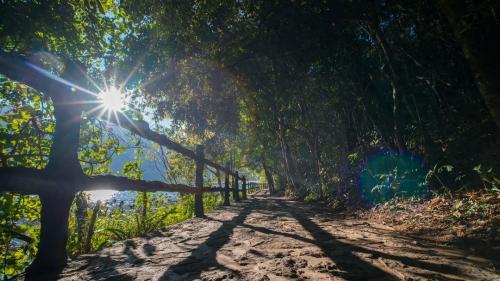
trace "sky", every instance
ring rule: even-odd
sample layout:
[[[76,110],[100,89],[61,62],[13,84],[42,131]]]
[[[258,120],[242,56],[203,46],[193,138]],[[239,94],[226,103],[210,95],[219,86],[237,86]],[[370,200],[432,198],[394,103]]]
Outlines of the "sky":
[[[149,160],[145,156],[141,166],[143,173],[143,179],[151,181],[164,181],[163,177],[160,171],[156,168],[155,162],[158,161],[158,167],[161,167],[162,163],[158,160]],[[128,149],[119,155],[114,155],[110,169],[116,174],[119,174],[119,172],[122,168],[124,163],[130,161],[134,160],[134,154],[133,149]],[[111,198],[118,191],[108,190],[97,190],[88,192],[91,196],[91,200],[94,201],[100,200],[103,201]],[[142,145],[144,148],[144,153],[146,154],[148,150],[152,150],[150,141],[142,139]],[[126,137],[123,133],[121,129],[115,127],[114,130],[120,137],[122,139],[126,139]]]

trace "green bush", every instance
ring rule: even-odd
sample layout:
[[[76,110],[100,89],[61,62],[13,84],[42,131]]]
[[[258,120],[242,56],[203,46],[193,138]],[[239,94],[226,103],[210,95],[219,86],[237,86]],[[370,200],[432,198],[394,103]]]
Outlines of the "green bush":
[[[159,230],[163,227],[181,222],[189,219],[194,216],[194,195],[179,195],[176,204],[171,205],[165,200],[157,200],[147,209],[146,218],[142,217],[140,205],[134,210],[123,212],[118,208],[111,211],[106,211],[106,205],[102,205],[99,210],[99,214],[95,224],[90,251],[97,251],[113,243],[113,242],[146,235],[148,233]],[[70,220],[70,239],[68,245],[68,251],[72,257],[82,253],[83,246],[80,244],[85,241],[78,241],[78,235],[76,219],[73,211]],[[210,212],[223,204],[223,197],[216,193],[205,193],[203,196],[204,208],[205,212]],[[92,214],[92,209],[87,216],[87,221],[90,221]],[[139,199],[136,203],[140,203]]]

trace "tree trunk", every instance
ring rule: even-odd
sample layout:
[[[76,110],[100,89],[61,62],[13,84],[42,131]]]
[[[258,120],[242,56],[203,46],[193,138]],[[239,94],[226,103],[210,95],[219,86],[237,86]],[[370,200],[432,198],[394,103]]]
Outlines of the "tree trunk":
[[[229,187],[230,189],[229,177],[229,173],[225,172],[224,190],[224,206],[230,206],[230,194]],[[229,163],[226,162],[225,168],[228,170],[229,170]]]
[[[218,186],[220,189],[220,193],[221,197],[224,197],[224,193],[222,183],[221,175],[219,170],[217,168],[216,172],[216,176],[218,184]]]
[[[79,253],[83,252],[84,247],[85,235],[85,228],[87,220],[87,211],[88,207],[87,196],[84,192],[79,192],[76,196],[75,201],[76,207],[75,211],[76,223],[78,242],[78,247],[79,247],[78,251]]]
[[[319,194],[320,199],[324,199],[325,197],[325,191],[326,191],[324,187],[321,172],[322,168],[321,165],[321,161],[320,157],[321,157],[319,149],[318,141],[317,137],[319,136],[315,135],[315,139],[312,146],[312,150],[311,152],[313,156],[315,169],[318,179],[317,178]]]
[[[349,174],[348,147],[347,128],[345,124],[344,120],[340,114],[338,116],[338,144],[338,162],[337,170],[339,175],[340,181],[337,187],[337,192],[340,200],[342,203],[345,199],[350,200],[349,196],[347,186],[349,181],[350,176]]]
[[[91,251],[92,239],[94,232],[95,225],[100,207],[101,202],[99,201],[97,201],[95,206],[93,210],[92,216],[90,221],[89,224],[87,235],[84,247],[84,251],[85,253],[89,253]]]
[[[397,148],[401,153],[404,147],[404,142],[402,137],[401,114],[402,97],[401,96],[402,89],[401,82],[396,69],[396,63],[394,59],[394,55],[392,50],[390,46],[386,40],[380,28],[378,19],[375,17],[368,22],[370,29],[378,44],[380,49],[381,49],[387,63],[389,76],[392,89],[393,111],[393,121],[394,141]]]
[[[246,177],[243,177],[242,180],[242,200],[247,200],[247,192]]]
[[[274,181],[272,175],[272,174],[269,168],[266,164],[265,161],[262,161],[263,168],[265,173],[267,183],[268,183],[269,194],[272,195],[274,192]]]
[[[141,220],[140,224],[141,230],[141,234],[144,234],[146,230],[147,211],[147,204],[148,199],[147,192],[141,192],[142,199],[141,214]]]
[[[35,259],[26,271],[26,280],[48,280],[54,278],[63,268],[66,264],[67,258],[66,247],[68,236],[68,221],[70,208],[75,194],[62,192],[51,192],[51,193],[39,195],[42,204],[41,217],[41,221],[40,240],[37,253]]]
[[[84,176],[78,157],[78,149],[80,137],[80,131],[82,108],[77,104],[81,98],[77,93],[52,93],[52,98],[56,123],[49,159],[46,169],[47,173],[54,177],[59,177],[61,181],[73,183],[39,195],[42,205],[40,239],[36,256],[33,262],[26,270],[26,280],[49,280],[59,273],[66,264],[67,256],[66,247],[68,236],[68,221],[71,205],[75,195],[77,185]],[[82,77],[80,68],[68,62],[64,78],[73,81],[78,81],[77,77]]]
[[[322,178],[321,173],[322,168],[321,159],[321,153],[319,143],[319,130],[317,127],[317,119],[312,116],[312,114],[307,105],[303,105],[302,114],[306,116],[309,129],[308,133],[304,134],[303,136],[309,148],[314,168],[312,169],[315,171],[317,179],[319,197],[322,199],[325,197],[325,192]]]
[[[300,186],[299,182],[297,178],[297,171],[296,166],[293,159],[291,155],[289,146],[285,139],[285,137],[283,134],[283,130],[282,126],[280,122],[278,122],[278,130],[277,132],[281,148],[282,156],[287,176],[293,195],[297,195],[300,190]]]
[[[196,148],[196,157],[197,157],[196,161],[195,182],[195,186],[198,188],[203,188],[203,178],[204,164],[202,160],[203,158],[204,160],[204,149],[202,145],[198,145]],[[204,217],[203,200],[203,193],[198,193],[194,195],[195,203],[195,207],[194,205],[195,211],[195,216],[200,218]]]
[[[282,173],[279,172],[277,173],[278,177],[278,181],[277,179],[279,190],[285,191],[283,190],[285,190],[286,178]]]
[[[240,202],[239,193],[239,187],[238,178],[239,176],[237,171],[236,171],[234,176],[233,177],[233,198],[234,202]]]
[[[448,20],[457,40],[459,43],[470,66],[484,101],[489,110],[492,117],[498,128],[500,128],[500,25],[495,16],[494,7],[480,1],[477,5],[475,1],[456,0],[439,0],[437,3],[439,8]]]

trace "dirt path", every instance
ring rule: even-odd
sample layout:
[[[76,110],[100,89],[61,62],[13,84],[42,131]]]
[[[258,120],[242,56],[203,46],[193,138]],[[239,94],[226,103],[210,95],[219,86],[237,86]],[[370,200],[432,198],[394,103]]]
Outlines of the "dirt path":
[[[87,255],[71,262],[63,273],[62,280],[260,280],[490,280],[500,280],[498,259],[494,261],[470,255],[460,250],[436,245],[424,240],[400,236],[392,231],[372,226],[366,222],[347,218],[339,214],[332,214],[328,210],[278,198],[262,198],[256,197],[247,202],[211,213],[204,219],[194,219],[168,228],[160,233],[155,233],[154,237],[133,239],[118,243],[94,255]]]

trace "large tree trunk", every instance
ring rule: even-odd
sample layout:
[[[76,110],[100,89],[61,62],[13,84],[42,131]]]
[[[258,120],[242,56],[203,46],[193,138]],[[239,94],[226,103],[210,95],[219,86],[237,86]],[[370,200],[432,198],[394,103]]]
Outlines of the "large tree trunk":
[[[48,276],[56,275],[65,266],[67,257],[66,248],[68,233],[68,221],[70,208],[76,192],[78,185],[85,176],[81,167],[78,157],[82,109],[78,105],[82,95],[77,92],[73,93],[68,92],[52,93],[52,98],[56,123],[48,164],[46,170],[49,175],[69,184],[56,188],[51,191],[39,195],[42,204],[40,240],[37,254],[33,262],[26,270],[28,280],[49,280]],[[80,69],[76,65],[68,63],[63,78],[73,81],[78,81],[78,77],[82,77]]]
[[[38,246],[38,251],[35,259],[26,272],[26,280],[50,280],[59,273],[66,264],[67,256],[66,247],[68,236],[68,225],[69,211],[75,194],[64,192],[50,192],[52,193],[40,195],[42,206],[41,219],[40,242]]]
[[[492,7],[492,5],[484,1],[480,1],[452,0],[438,0],[438,6],[448,20],[453,31],[461,47],[474,75],[480,92],[498,128],[500,128],[500,25],[496,13],[500,12],[497,7]]]

